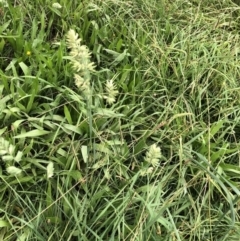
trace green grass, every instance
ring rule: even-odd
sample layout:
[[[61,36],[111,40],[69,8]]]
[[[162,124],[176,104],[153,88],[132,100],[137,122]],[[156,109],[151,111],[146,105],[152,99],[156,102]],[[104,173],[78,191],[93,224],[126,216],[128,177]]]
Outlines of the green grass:
[[[45,240],[74,241],[156,241],[230,241],[239,240],[240,232],[239,202],[240,196],[240,106],[239,29],[240,7],[232,1],[204,0],[178,1],[154,0],[137,0],[131,1],[109,0],[59,1],[61,9],[54,8],[50,0],[28,1],[24,0],[12,1],[0,1],[0,240],[9,241]],[[81,46],[87,46],[91,55],[89,60],[78,58],[78,62],[85,63],[94,62],[95,70],[76,70],[72,65],[73,61],[66,36],[71,28],[82,38]],[[76,85],[74,74],[81,76],[88,89]],[[108,101],[112,93],[113,102]]]

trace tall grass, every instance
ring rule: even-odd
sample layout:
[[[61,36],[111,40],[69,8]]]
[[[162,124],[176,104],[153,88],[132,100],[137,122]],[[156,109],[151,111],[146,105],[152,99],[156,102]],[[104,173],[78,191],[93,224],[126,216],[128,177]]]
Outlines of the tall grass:
[[[192,1],[137,0],[133,1],[99,0],[72,1],[60,0],[57,5],[48,0],[34,2],[20,1],[0,1],[0,185],[0,240],[8,241],[47,240],[95,240],[164,241],[239,240],[239,180],[240,169],[239,142],[240,97],[239,92],[239,6],[231,1],[204,0]]]

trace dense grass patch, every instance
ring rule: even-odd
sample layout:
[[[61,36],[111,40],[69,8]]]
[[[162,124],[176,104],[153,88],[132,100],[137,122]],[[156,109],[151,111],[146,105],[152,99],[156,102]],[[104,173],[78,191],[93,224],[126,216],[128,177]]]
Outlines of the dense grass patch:
[[[17,1],[0,1],[0,199],[0,240],[12,241],[39,240],[79,240],[87,241],[97,240],[166,241],[239,240],[240,230],[239,208],[240,162],[239,150],[240,116],[239,21],[240,7],[232,1],[202,0],[187,1],[141,0],[127,1],[109,0],[59,1],[60,7],[48,0],[30,1],[21,0]]]

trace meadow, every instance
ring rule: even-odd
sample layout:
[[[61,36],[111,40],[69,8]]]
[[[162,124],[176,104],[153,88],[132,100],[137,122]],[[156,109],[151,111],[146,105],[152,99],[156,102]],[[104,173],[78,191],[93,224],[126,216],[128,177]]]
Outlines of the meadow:
[[[48,0],[29,1],[25,0],[0,0],[0,241],[156,241],[239,241],[240,231],[240,52],[239,32],[240,8],[238,1],[222,0],[90,0],[73,1],[61,0],[55,2]]]

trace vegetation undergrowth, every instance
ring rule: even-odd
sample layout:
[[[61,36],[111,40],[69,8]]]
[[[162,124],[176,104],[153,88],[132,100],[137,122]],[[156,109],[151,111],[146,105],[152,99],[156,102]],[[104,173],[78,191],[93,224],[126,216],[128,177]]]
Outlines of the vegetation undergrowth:
[[[132,1],[108,0],[97,0],[71,1],[61,0],[57,3],[47,0],[32,1],[20,0],[14,1],[0,0],[0,199],[0,240],[9,241],[45,240],[114,241],[118,240],[141,241],[188,241],[239,240],[240,232],[239,202],[240,198],[240,142],[240,109],[239,28],[240,8],[236,1],[182,0],[173,1],[157,0],[136,0]]]

